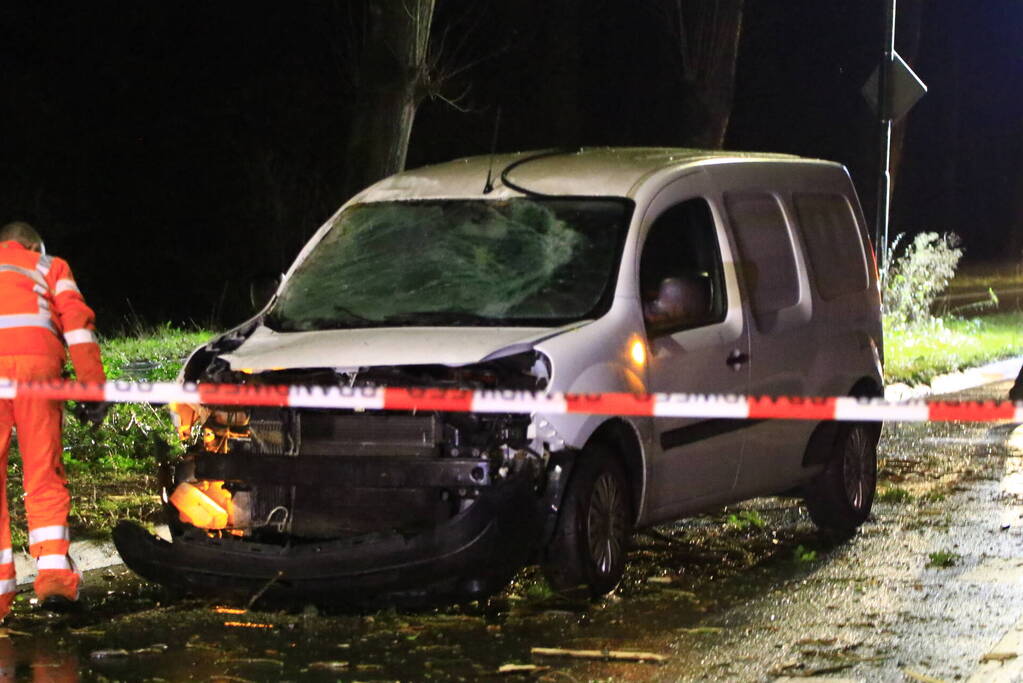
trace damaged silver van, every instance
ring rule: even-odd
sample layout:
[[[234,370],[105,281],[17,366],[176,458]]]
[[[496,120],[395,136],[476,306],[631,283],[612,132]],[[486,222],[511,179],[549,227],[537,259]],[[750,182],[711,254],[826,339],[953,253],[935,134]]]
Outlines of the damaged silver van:
[[[260,315],[193,352],[182,373],[182,381],[276,385],[524,389],[547,392],[673,392],[786,396],[880,396],[882,389],[882,333],[877,275],[859,204],[846,170],[837,163],[788,156],[671,149],[587,149],[465,159],[402,173],[370,187],[341,208],[309,241]],[[673,520],[719,505],[768,494],[801,495],[819,527],[850,535],[869,515],[876,483],[877,424],[776,420],[695,419],[417,411],[408,412],[174,405],[187,454],[167,470],[163,484],[172,537],[169,543],[125,522],[115,531],[116,546],[129,567],[146,578],[195,592],[267,593],[351,604],[413,604],[478,599],[501,589],[521,566],[538,561],[555,590],[583,586],[594,596],[613,590],[621,578],[633,529]]]

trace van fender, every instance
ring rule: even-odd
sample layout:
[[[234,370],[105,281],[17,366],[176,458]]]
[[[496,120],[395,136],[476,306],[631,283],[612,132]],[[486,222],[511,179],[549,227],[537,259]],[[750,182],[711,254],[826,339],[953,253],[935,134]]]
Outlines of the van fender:
[[[584,370],[569,387],[560,390],[568,394],[604,393],[609,392],[642,393],[646,391],[646,384],[637,372],[624,364],[606,362],[593,365]],[[553,429],[558,439],[567,447],[581,450],[604,423],[608,421],[609,416],[580,414],[542,415],[536,416],[544,419]]]

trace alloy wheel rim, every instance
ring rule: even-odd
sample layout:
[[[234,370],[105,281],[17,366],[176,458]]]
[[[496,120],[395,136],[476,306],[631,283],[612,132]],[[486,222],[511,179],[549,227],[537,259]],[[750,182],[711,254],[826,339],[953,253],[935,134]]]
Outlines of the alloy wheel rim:
[[[847,500],[855,510],[862,511],[866,505],[873,482],[873,465],[867,438],[863,428],[853,428],[849,433],[844,445],[843,460],[843,475]]]
[[[594,485],[587,517],[588,539],[591,558],[600,574],[608,575],[619,562],[623,554],[626,519],[626,513],[623,493],[614,477],[606,472],[600,475]]]

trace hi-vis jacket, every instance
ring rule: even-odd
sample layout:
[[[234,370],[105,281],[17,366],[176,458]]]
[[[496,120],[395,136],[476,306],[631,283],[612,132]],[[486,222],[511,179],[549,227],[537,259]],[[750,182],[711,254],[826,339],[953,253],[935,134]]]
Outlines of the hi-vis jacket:
[[[94,313],[85,302],[76,285],[67,262],[60,258],[43,255],[25,248],[16,241],[0,242],[0,355],[45,355],[64,359],[66,344],[79,381],[105,381],[99,349],[94,336]]]

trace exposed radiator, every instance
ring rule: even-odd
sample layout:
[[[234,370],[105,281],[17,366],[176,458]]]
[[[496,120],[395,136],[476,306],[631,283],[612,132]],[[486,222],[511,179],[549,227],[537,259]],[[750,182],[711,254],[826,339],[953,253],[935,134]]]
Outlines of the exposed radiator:
[[[343,414],[328,412],[299,412],[277,409],[255,409],[249,424],[252,452],[270,455],[355,455],[432,456],[438,453],[437,445],[441,436],[441,426],[434,415],[368,414]]]

